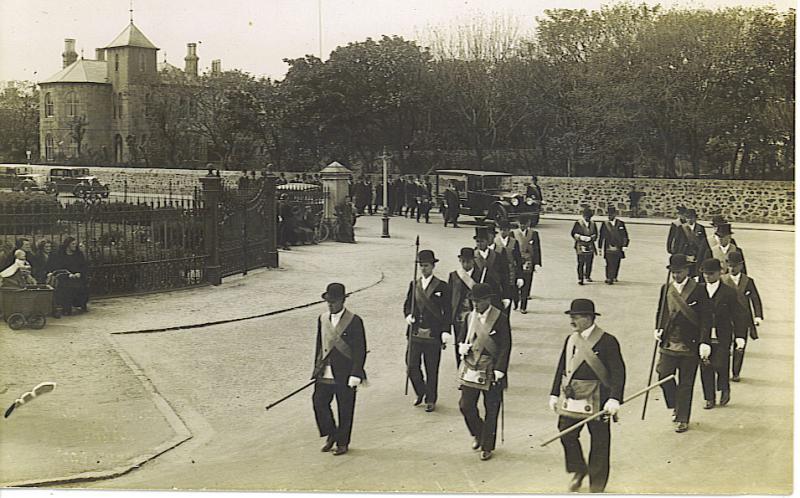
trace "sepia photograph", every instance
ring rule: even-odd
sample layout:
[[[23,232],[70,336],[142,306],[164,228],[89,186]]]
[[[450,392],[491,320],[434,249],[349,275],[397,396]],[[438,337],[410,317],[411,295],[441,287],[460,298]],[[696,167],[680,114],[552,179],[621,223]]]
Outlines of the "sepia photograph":
[[[612,0],[3,0],[0,4],[0,359],[0,494],[71,493],[134,496],[133,492],[284,492],[442,494],[792,495],[795,489],[795,86],[796,4],[789,0],[620,1]]]

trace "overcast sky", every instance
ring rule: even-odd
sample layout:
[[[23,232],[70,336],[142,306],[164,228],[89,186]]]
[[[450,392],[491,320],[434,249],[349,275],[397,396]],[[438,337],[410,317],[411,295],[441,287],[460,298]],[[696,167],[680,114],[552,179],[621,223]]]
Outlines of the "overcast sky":
[[[447,25],[479,15],[511,15],[532,29],[537,17],[547,8],[582,8],[595,9],[610,2],[597,0],[254,0],[134,0],[134,22],[160,50],[158,57],[182,68],[187,42],[202,42],[198,47],[201,68],[209,68],[211,59],[221,59],[224,69],[238,68],[253,74],[282,78],[286,70],[282,58],[295,58],[310,54],[319,55],[318,20],[318,2],[322,4],[324,60],[336,46],[373,37],[396,34],[410,39],[430,25]],[[0,80],[41,80],[60,70],[64,38],[75,38],[78,54],[82,48],[87,59],[94,58],[94,49],[109,44],[129,23],[129,0],[0,0]],[[707,0],[703,2],[668,2],[662,4],[712,7],[743,5],[741,0]],[[794,6],[793,0],[762,1],[750,0],[747,5],[772,5],[783,10]]]

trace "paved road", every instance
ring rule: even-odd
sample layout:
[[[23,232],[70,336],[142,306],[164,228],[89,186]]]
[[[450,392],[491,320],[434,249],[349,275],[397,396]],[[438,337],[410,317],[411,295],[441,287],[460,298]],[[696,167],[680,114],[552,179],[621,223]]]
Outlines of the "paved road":
[[[644,386],[653,344],[651,334],[658,287],[665,276],[664,226],[630,226],[633,243],[617,286],[595,283],[580,288],[576,283],[568,221],[547,220],[540,226],[545,268],[536,278],[531,314],[512,316],[514,340],[505,415],[505,441],[491,461],[480,463],[457,407],[455,364],[451,348],[443,355],[439,405],[432,415],[411,406],[412,397],[404,397],[402,298],[412,272],[413,238],[419,232],[423,248],[433,248],[441,260],[436,273],[442,278],[455,267],[459,247],[472,244],[472,228],[450,229],[392,218],[392,239],[381,239],[379,217],[360,218],[356,245],[326,244],[301,249],[318,253],[319,261],[333,266],[357,256],[386,273],[384,282],[365,293],[354,295],[347,305],[365,319],[370,352],[366,366],[371,386],[359,390],[351,452],[342,458],[321,453],[308,391],[265,413],[264,405],[306,382],[311,372],[315,318],[322,306],[244,322],[180,332],[117,336],[117,341],[137,363],[194,434],[193,439],[126,476],[88,485],[95,488],[266,490],[326,490],[562,493],[568,483],[558,442],[542,449],[537,444],[555,431],[555,416],[547,410],[547,397],[561,343],[569,330],[564,311],[575,297],[593,298],[602,316],[599,323],[620,339],[628,369],[628,394]],[[709,411],[702,410],[699,378],[690,432],[674,434],[659,391],[652,399],[646,423],[640,420],[641,400],[621,408],[621,422],[613,428],[612,469],[608,493],[789,493],[792,489],[793,335],[793,234],[740,230],[734,235],[745,250],[752,276],[757,279],[767,309],[760,340],[750,345],[741,383],[733,385],[731,405]],[[359,270],[359,266],[341,268],[343,279]],[[323,290],[326,283],[308,277],[308,284]],[[594,276],[601,283],[603,263],[599,260]],[[290,262],[293,253],[280,256]]]

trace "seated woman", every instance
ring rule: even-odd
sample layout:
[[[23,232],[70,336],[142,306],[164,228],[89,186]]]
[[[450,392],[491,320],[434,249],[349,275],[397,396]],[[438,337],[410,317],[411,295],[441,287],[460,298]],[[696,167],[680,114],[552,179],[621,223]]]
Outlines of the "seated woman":
[[[47,268],[48,262],[52,253],[52,244],[50,240],[43,239],[37,243],[37,250],[32,259],[31,264],[33,271],[33,275],[37,282],[41,284],[47,283]]]
[[[24,250],[19,249],[14,252],[15,261],[0,273],[1,280],[0,287],[7,288],[24,288],[29,285],[36,285],[36,281],[31,274],[31,267],[26,258],[26,254]]]
[[[57,274],[54,296],[55,305],[61,307],[63,315],[70,315],[73,307],[80,307],[84,312],[88,311],[89,294],[88,289],[88,264],[74,237],[66,237],[57,252],[51,255],[48,262],[48,278],[53,272]]]

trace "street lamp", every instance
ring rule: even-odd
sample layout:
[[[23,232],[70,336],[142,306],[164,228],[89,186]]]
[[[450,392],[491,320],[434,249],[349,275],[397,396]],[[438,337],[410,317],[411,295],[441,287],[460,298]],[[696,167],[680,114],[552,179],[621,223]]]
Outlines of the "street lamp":
[[[383,179],[383,217],[382,219],[383,225],[381,238],[390,238],[389,229],[388,193],[388,172],[387,159],[392,157],[386,153],[386,147],[383,148],[383,154],[378,158],[382,159]]]

